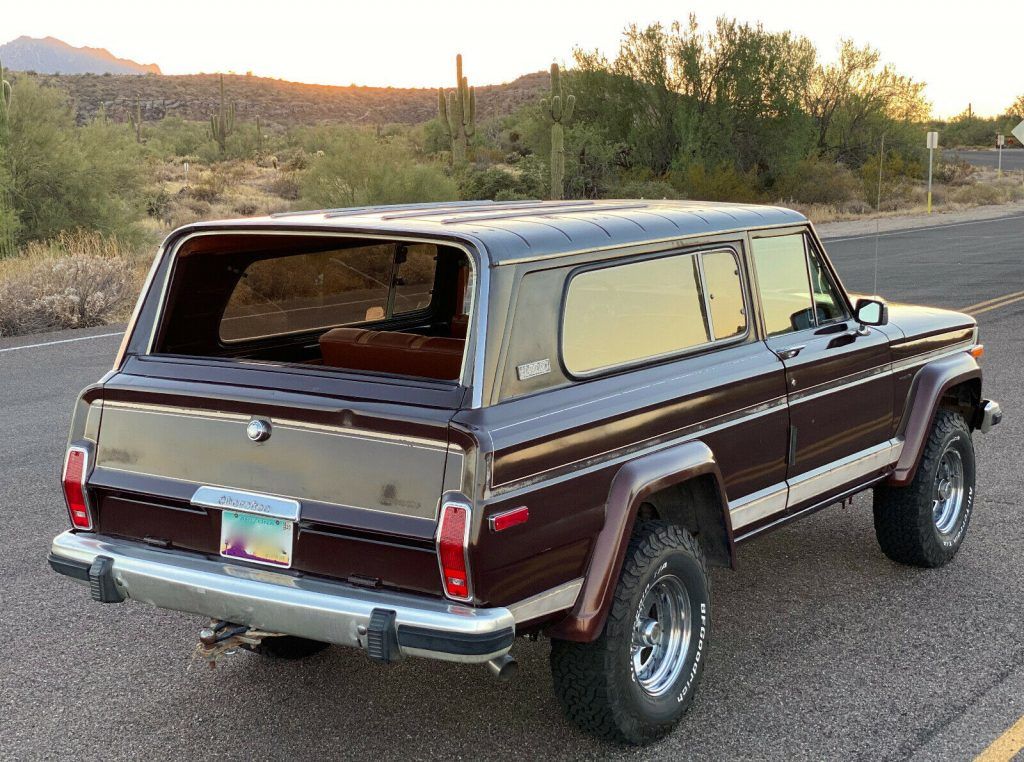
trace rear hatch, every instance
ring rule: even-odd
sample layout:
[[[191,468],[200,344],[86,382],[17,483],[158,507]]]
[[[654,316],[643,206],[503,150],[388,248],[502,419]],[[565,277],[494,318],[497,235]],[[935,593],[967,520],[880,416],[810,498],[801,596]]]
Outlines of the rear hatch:
[[[249,561],[371,585],[441,594],[434,540],[439,500],[444,491],[460,489],[463,452],[448,445],[449,410],[298,394],[168,378],[189,365],[132,359],[126,367],[153,365],[163,378],[119,373],[104,385],[95,467],[90,478],[98,532],[145,541],[156,546],[222,555],[228,538],[223,525],[227,513],[238,523],[237,508],[248,514],[244,499],[270,505],[269,519],[294,522],[293,543],[284,557],[253,556]],[[299,503],[294,517],[274,508],[277,504],[264,496]],[[248,435],[255,420],[258,434],[270,434],[256,442]]]

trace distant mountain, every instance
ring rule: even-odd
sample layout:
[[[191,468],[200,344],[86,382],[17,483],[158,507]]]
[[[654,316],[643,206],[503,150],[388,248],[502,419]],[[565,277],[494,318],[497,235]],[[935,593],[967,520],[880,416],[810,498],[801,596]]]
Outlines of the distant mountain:
[[[0,46],[0,60],[5,68],[16,71],[32,71],[49,74],[83,74],[87,73],[102,74],[161,74],[160,68],[154,64],[141,64],[131,60],[118,58],[104,48],[74,47],[53,37],[37,38],[23,36]]]
[[[227,97],[235,103],[240,120],[252,121],[258,114],[265,123],[285,126],[335,122],[376,125],[392,122],[412,124],[426,121],[437,115],[437,89],[313,85],[246,75],[224,75]],[[39,80],[68,92],[80,122],[86,121],[102,110],[109,118],[124,121],[138,98],[144,119],[154,121],[169,116],[206,121],[219,105],[219,75],[106,76],[89,74],[62,75],[38,75]],[[477,112],[482,119],[509,114],[525,104],[538,102],[550,87],[548,73],[543,71],[521,76],[507,84],[476,86]]]

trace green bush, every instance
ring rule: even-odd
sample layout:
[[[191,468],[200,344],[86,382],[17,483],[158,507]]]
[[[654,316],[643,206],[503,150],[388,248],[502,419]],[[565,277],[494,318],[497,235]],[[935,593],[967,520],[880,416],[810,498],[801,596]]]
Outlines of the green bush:
[[[710,170],[699,164],[693,164],[681,171],[675,169],[671,176],[671,183],[687,198],[711,201],[723,201],[756,203],[763,200],[757,188],[757,179],[754,173],[742,173],[733,167],[724,165]]]
[[[920,181],[924,170],[919,161],[909,158],[898,152],[887,152],[882,166],[881,181],[881,207],[890,209],[911,197],[915,184]],[[878,207],[879,189],[879,154],[870,155],[860,171],[863,196],[874,207]]]
[[[17,243],[51,238],[61,232],[81,228],[131,238],[138,234],[136,223],[143,215],[142,184],[146,168],[141,151],[126,126],[112,123],[102,115],[80,128],[76,127],[66,96],[60,91],[40,85],[31,77],[20,77],[17,82],[2,154],[5,167],[0,195],[7,199],[3,225],[8,228],[16,217]]]
[[[774,197],[785,202],[796,202],[806,204],[818,204],[841,205],[862,198],[863,185],[856,175],[847,167],[841,164],[811,158],[799,162],[780,177],[772,191]]]
[[[309,169],[305,171],[301,183],[303,203],[321,208],[428,201],[452,200],[459,197],[455,181],[436,163],[418,163],[411,147],[401,138],[381,140],[365,130],[347,127],[331,130],[314,132],[312,145],[317,146],[312,153]]]
[[[483,168],[471,167],[460,173],[458,178],[461,197],[468,200],[481,199],[510,200],[519,199],[544,198],[545,192],[543,176],[525,162],[520,162],[519,166],[512,168],[491,167]]]

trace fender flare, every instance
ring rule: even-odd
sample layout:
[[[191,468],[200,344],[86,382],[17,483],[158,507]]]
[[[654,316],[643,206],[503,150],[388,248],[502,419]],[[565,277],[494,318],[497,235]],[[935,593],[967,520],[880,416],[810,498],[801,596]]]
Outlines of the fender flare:
[[[887,483],[894,486],[904,486],[913,480],[931,429],[932,424],[943,396],[949,389],[966,381],[978,380],[979,386],[982,372],[977,360],[966,351],[933,361],[923,366],[916,375],[911,388],[897,435],[903,439],[904,445],[894,471]]]
[[[595,541],[586,577],[572,612],[548,630],[547,634],[555,638],[584,642],[592,641],[599,635],[604,626],[639,508],[646,498],[662,489],[700,477],[711,476],[722,510],[724,553],[731,567],[735,566],[734,541],[728,505],[719,468],[712,451],[703,441],[690,441],[633,460],[623,465],[612,480],[605,508],[605,522]]]

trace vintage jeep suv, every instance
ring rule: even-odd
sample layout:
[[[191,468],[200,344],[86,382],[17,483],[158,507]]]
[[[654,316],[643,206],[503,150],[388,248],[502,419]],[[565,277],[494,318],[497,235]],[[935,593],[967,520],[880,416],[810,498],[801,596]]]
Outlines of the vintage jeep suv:
[[[239,646],[276,656],[300,656],[331,644],[358,647],[383,663],[408,655],[484,664],[508,674],[515,635],[550,637],[554,686],[569,717],[598,736],[642,744],[668,732],[693,702],[713,633],[707,567],[734,565],[736,544],[873,486],[877,538],[886,556],[903,563],[934,568],[950,561],[963,540],[975,502],[974,430],[987,431],[1001,416],[998,405],[983,398],[976,321],[964,314],[848,297],[807,219],[787,209],[692,202],[574,202],[454,203],[320,211],[188,226],[170,235],[157,257],[111,372],[83,392],[74,413],[62,480],[72,528],[54,539],[48,561],[56,571],[87,583],[98,602],[137,600],[214,619],[200,635],[210,656]]]

